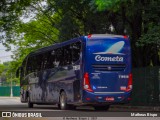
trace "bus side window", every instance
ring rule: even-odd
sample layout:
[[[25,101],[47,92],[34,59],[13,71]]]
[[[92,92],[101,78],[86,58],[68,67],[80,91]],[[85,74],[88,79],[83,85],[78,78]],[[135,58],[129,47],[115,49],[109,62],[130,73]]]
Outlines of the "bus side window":
[[[64,62],[63,65],[65,66],[73,64],[72,63],[72,56],[71,49],[70,45],[68,45],[64,47],[64,54],[63,58]]]
[[[26,73],[27,71],[26,75],[30,74],[31,72],[31,58],[29,57],[27,61],[27,68]]]
[[[33,56],[32,59],[32,72],[36,72],[37,64],[36,60],[36,56]]]
[[[29,64],[30,62],[29,66],[28,70],[29,68],[29,73],[32,73],[36,71],[36,64],[37,64],[35,56],[31,56],[29,59]]]
[[[73,44],[72,45],[72,62],[74,63],[80,59],[81,46],[81,42],[77,42]]]
[[[26,66],[27,68],[26,63],[26,57],[25,60],[24,60],[20,69],[20,76],[23,77],[27,74],[25,73],[26,71]]]
[[[50,51],[49,51],[43,54],[43,68],[41,69],[45,70],[50,68],[49,63],[50,55]]]
[[[55,56],[56,54],[55,58],[56,56],[55,65],[56,67],[63,66],[63,48],[59,48],[55,50]]]
[[[49,55],[48,58],[49,56],[47,63],[47,69],[51,69],[55,67],[55,63],[54,65],[55,61],[55,50],[51,50],[53,51],[49,51]]]
[[[37,55],[36,58],[36,63],[37,63],[36,67],[36,71],[41,71],[42,58],[42,56],[41,55]]]

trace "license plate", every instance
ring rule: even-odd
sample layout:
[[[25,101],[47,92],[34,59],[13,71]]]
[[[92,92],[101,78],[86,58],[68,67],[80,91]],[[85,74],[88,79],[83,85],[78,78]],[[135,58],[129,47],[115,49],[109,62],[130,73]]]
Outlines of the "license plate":
[[[114,97],[106,97],[106,101],[114,101]]]
[[[126,86],[122,86],[121,85],[120,90],[125,91],[126,90]]]

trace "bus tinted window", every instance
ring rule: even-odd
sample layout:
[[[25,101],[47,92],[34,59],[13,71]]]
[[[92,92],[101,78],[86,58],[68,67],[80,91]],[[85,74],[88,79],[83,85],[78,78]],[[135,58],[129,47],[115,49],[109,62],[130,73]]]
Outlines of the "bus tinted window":
[[[25,58],[22,64],[21,75],[21,77],[24,77],[25,76],[26,66],[26,58]]]
[[[79,60],[81,49],[81,42],[77,42],[66,46],[49,51],[47,51],[38,55],[32,56],[31,55],[28,59],[27,66],[27,71],[26,69],[27,73],[25,74],[28,74],[32,72],[37,72],[42,70],[51,69],[55,68],[55,67],[71,65],[73,63],[74,63]]]
[[[42,70],[49,69],[50,64],[49,63],[50,55],[50,51],[43,54],[43,66]]]
[[[27,74],[31,73],[32,69],[32,58],[30,58],[32,57],[28,58],[27,67],[27,71],[26,69],[27,73],[25,74]]]
[[[42,55],[39,55],[34,57],[36,57],[36,64],[37,62],[36,67],[36,71],[40,71],[41,69],[42,59],[41,61]]]
[[[56,60],[55,59],[55,64],[58,68],[58,66],[63,66],[63,49],[61,48],[59,48],[55,50]]]
[[[72,56],[71,52],[72,50],[69,44],[68,46],[64,47],[64,65],[63,63],[64,66],[72,64]]]
[[[77,61],[78,59],[79,61],[81,49],[81,42],[77,42],[77,43],[72,44],[72,59],[73,63]]]
[[[49,52],[50,54],[48,62],[47,68],[50,69],[55,67],[55,50],[53,50]]]

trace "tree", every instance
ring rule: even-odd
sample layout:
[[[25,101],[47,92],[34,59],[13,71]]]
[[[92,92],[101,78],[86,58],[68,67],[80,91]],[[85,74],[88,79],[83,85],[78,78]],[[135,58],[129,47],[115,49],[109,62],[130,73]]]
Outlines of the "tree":
[[[29,7],[27,6],[29,10],[26,10],[26,12],[30,13],[31,9],[32,11],[36,11],[34,19],[26,23],[22,22],[19,21],[13,28],[13,25],[11,30],[7,31],[7,35],[10,34],[12,39],[6,40],[6,43],[16,45],[18,49],[14,52],[15,54],[14,58],[18,63],[22,62],[22,60],[30,52],[42,47],[50,45],[54,43],[68,40],[75,37],[78,37],[85,34],[94,33],[105,33],[108,26],[106,22],[108,18],[103,16],[107,13],[103,12],[94,12],[90,9],[89,0],[84,1],[82,0],[76,3],[72,0],[68,1],[60,1],[56,0],[52,1],[48,0],[45,4],[46,5],[42,5],[42,1],[36,1],[38,2],[31,1]]]
[[[0,76],[1,76],[4,70],[5,66],[2,64],[0,64]]]
[[[10,14],[5,14],[0,21],[3,39],[0,40],[9,48],[9,44],[17,45],[14,58],[17,63],[20,63],[28,53],[39,48],[50,45],[54,43],[64,41],[76,37],[83,35],[98,33],[110,33],[109,26],[112,25],[115,27],[114,33],[123,35],[127,33],[130,36],[132,48],[133,67],[139,67],[153,65],[159,65],[159,56],[158,54],[159,50],[157,38],[158,38],[157,33],[155,39],[151,39],[148,35],[153,36],[153,32],[159,29],[160,10],[159,9],[160,4],[160,0],[80,0],[76,2],[73,0],[34,0],[24,1],[22,0],[18,1],[14,0],[7,2],[3,0],[5,4],[1,6],[2,10],[0,10]],[[27,19],[21,19],[27,17],[31,18],[29,22],[23,22]],[[152,48],[157,48],[155,49],[151,49],[146,51],[147,47]],[[154,41],[154,43],[150,44],[150,41]],[[3,6],[7,6],[6,8]]]
[[[9,85],[11,80],[16,84],[13,85],[17,84],[15,85],[19,85],[19,79],[15,77],[14,72],[15,72],[15,68],[14,70],[15,66],[13,66],[12,62],[6,62],[2,64],[0,64],[0,78],[2,85]],[[11,78],[11,74],[12,72],[12,76]]]
[[[126,29],[127,30],[131,40],[132,50],[132,56],[133,66],[136,67],[149,66],[152,60],[154,66],[155,65],[160,65],[160,59],[158,55],[159,50],[157,42],[158,37],[158,33],[153,35],[153,31],[155,31],[155,25],[157,26],[156,29],[160,29],[159,28],[160,11],[158,6],[160,6],[160,0],[122,0],[124,1],[118,0],[110,0],[103,2],[105,1],[99,0],[93,0],[92,2],[96,5],[98,10],[108,10],[113,12],[113,21],[112,23],[115,29],[116,33],[120,33],[119,30],[121,31]],[[146,49],[148,49],[148,45],[152,48],[146,51]],[[154,40],[154,44],[150,44],[151,41],[153,43]],[[116,21],[115,18],[119,18]],[[147,36],[153,36],[155,37],[149,37]],[[139,44],[137,43],[141,43],[141,45]],[[116,24],[113,23],[117,22],[116,23]],[[121,24],[122,21],[122,26]],[[151,49],[154,48],[156,49]]]

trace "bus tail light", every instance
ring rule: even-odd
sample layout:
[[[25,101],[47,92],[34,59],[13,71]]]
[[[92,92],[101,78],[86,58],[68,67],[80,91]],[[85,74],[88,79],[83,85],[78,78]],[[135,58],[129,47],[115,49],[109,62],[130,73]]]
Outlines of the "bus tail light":
[[[89,33],[88,38],[91,38],[92,36],[92,34],[90,34]]]
[[[128,86],[127,87],[126,92],[130,91],[131,89],[132,91],[132,74],[129,74]]]
[[[124,37],[123,35],[124,39],[128,39],[128,36],[124,35]]]
[[[83,88],[85,90],[90,92],[94,92],[93,91],[90,84],[89,78],[89,74],[87,73],[84,74]]]
[[[91,98],[86,98],[87,101],[91,100]]]

